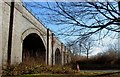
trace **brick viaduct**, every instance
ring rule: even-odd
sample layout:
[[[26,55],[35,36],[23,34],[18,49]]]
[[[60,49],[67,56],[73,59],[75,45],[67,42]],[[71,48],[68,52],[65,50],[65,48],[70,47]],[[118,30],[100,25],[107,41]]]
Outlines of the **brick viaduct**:
[[[58,40],[52,32],[52,31],[48,29],[43,25],[23,6],[21,2],[16,2],[12,3],[10,2],[6,2],[2,1],[4,2],[0,3],[0,12],[2,12],[1,16],[0,14],[1,21],[0,26],[1,24],[2,29],[0,33],[1,34],[0,37],[2,48],[0,52],[0,68],[7,65],[8,64],[13,64],[20,63],[24,61],[27,61],[28,58],[33,58],[36,60],[38,60],[43,63],[43,62],[48,65],[52,65],[59,64],[63,65],[64,64],[70,62],[70,57],[69,50]]]

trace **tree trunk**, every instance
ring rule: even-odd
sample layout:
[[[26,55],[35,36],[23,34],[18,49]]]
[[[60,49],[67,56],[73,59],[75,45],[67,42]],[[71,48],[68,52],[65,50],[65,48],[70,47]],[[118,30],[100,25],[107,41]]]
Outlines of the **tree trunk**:
[[[89,54],[89,50],[87,50],[87,59],[88,61]]]

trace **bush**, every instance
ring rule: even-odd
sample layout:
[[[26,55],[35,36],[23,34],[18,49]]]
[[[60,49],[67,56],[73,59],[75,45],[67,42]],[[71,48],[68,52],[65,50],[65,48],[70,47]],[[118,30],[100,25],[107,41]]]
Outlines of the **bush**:
[[[74,74],[75,72],[73,69],[67,66],[56,66],[52,67],[52,73],[55,74]]]
[[[12,66],[14,65],[12,65],[7,68],[3,70],[3,75],[11,76],[16,75],[31,74],[38,74],[43,73],[58,74],[71,74],[75,73],[74,70],[73,71],[70,67],[66,66],[52,66],[54,67],[43,65],[45,64],[33,65],[29,65],[22,63],[20,64]]]

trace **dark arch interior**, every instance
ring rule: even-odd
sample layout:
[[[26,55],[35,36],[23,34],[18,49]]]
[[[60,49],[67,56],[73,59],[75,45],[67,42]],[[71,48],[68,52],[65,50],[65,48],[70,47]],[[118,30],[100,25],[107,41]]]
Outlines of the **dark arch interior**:
[[[55,63],[56,65],[60,65],[62,61],[61,62],[62,58],[62,57],[59,49],[57,48],[55,52]]]
[[[37,33],[31,33],[33,34],[29,34],[23,41],[23,53],[22,58],[23,62],[27,62],[32,61],[41,63],[45,63],[45,56],[46,52],[45,47],[43,43],[43,42],[39,36],[40,35],[35,34]]]

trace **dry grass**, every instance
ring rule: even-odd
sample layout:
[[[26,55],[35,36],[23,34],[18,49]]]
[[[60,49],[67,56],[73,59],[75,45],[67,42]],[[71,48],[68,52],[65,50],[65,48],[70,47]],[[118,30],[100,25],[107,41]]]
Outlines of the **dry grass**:
[[[45,73],[41,74],[27,74],[19,76],[1,76],[4,77],[120,77],[120,72],[93,72],[87,71],[83,71],[81,72],[77,72],[74,74],[50,74],[46,73],[45,75]]]

